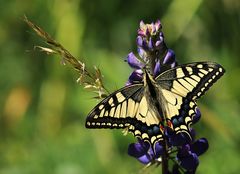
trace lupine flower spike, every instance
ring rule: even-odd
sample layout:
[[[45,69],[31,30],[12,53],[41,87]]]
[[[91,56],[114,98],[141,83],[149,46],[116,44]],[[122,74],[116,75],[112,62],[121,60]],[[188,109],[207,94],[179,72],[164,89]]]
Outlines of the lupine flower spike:
[[[199,164],[199,160],[198,157],[208,150],[208,142],[206,138],[195,139],[195,130],[191,127],[191,139],[183,134],[176,134],[173,130],[168,127],[164,128],[164,139],[166,140],[166,144],[156,143],[154,147],[151,147],[150,144],[140,139],[135,143],[131,143],[128,148],[128,154],[144,164],[162,163],[162,160],[170,160],[174,161],[173,167],[171,170],[167,169],[168,174],[187,173],[195,173],[196,169]],[[128,54],[127,59],[128,64],[134,69],[127,82],[126,86],[141,82],[143,79],[143,73],[142,68],[149,63],[150,60],[153,67],[153,73],[155,78],[161,73],[169,69],[176,67],[177,63],[174,51],[172,49],[168,49],[164,41],[164,35],[162,31],[162,26],[159,20],[154,23],[146,24],[142,21],[140,23],[140,27],[138,30],[138,35],[136,40],[137,46],[138,56],[134,55],[132,52]],[[196,107],[196,114],[193,119],[193,124],[200,120],[201,115],[200,110]],[[167,144],[167,159],[161,159],[164,152],[164,148]]]

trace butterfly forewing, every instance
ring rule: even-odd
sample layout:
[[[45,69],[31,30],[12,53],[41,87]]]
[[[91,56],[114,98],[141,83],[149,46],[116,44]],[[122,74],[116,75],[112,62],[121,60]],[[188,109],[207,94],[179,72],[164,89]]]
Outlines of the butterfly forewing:
[[[187,98],[195,100],[196,99],[203,95],[209,88],[215,82],[223,75],[225,71],[222,66],[216,63],[210,62],[196,62],[198,63],[193,63],[181,65],[177,67],[166,71],[159,75],[156,79],[156,80],[163,88],[183,97],[187,97]]]

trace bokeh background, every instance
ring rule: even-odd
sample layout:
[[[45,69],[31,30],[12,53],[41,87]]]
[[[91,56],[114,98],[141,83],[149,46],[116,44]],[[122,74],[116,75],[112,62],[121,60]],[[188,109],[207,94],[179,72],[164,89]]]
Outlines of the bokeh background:
[[[131,70],[124,60],[130,51],[136,52],[135,39],[140,20],[151,22],[160,19],[163,25],[163,29],[168,47],[175,51],[178,62],[183,63],[206,60],[219,62],[226,70],[226,74],[207,93],[198,103],[202,113],[202,119],[195,127],[198,133],[197,137],[206,137],[209,141],[210,147],[207,153],[200,157],[200,165],[197,173],[219,174],[220,173],[237,174],[240,170],[240,78],[239,44],[240,40],[240,0],[234,0],[148,0],[136,0],[128,1],[116,0],[112,1],[94,0],[33,0],[16,1],[0,1],[0,174],[70,174],[103,173],[107,174],[138,173],[143,166],[137,161],[127,155],[128,144],[135,141],[132,135],[123,136],[120,130],[89,130],[84,127],[86,115],[97,102],[91,92],[85,90],[76,82],[77,74],[70,66],[64,66],[60,64],[61,58],[54,56],[49,56],[34,50],[34,45],[45,45],[22,20],[24,15],[43,28],[62,44],[75,56],[85,62],[90,69],[95,65],[99,67],[104,75],[104,82],[107,88],[112,91],[123,86],[127,80]],[[150,168],[148,173],[161,173],[160,168]]]

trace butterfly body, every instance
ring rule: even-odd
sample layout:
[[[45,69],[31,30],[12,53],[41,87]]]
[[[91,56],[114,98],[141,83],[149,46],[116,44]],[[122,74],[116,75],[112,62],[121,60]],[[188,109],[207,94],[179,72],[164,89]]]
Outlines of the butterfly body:
[[[135,136],[140,138],[153,144],[163,139],[163,127],[168,126],[177,133],[185,133],[190,136],[189,131],[190,126],[192,123],[193,118],[196,114],[196,100],[219,78],[223,75],[224,69],[218,64],[211,62],[198,62],[178,66],[174,68],[165,71],[156,77],[152,75],[146,70],[144,70],[143,81],[122,88],[111,94],[100,102],[88,115],[86,122],[86,128],[125,128]]]

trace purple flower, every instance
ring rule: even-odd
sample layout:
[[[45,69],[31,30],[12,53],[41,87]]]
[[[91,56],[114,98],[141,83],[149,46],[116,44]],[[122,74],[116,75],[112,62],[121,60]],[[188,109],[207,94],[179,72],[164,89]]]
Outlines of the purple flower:
[[[140,36],[138,36],[136,40],[138,46],[141,47],[143,46],[143,38]]]
[[[143,79],[143,73],[142,69],[135,69],[131,74],[129,77],[128,82],[127,80],[126,86],[136,83],[138,83],[142,81]],[[160,73],[160,62],[157,62],[154,69],[154,75],[155,77],[159,75]],[[131,62],[128,64],[132,63],[130,64],[135,64]],[[136,65],[135,67],[137,67]]]
[[[200,108],[196,108],[195,110],[196,114],[194,116],[192,121],[194,125],[196,123],[200,120],[201,116],[201,113],[199,109]]]
[[[154,45],[152,44],[154,44],[152,38],[150,36],[148,43],[148,48],[149,50],[153,50],[154,49]]]
[[[169,49],[168,49],[167,53],[164,58],[163,60],[163,64],[171,64],[175,62],[175,54],[173,50]]]
[[[154,147],[154,151],[153,149],[148,142],[144,142],[143,140],[139,139],[137,143],[131,143],[128,148],[128,154],[133,157],[134,157],[142,163],[145,164],[147,164],[151,162],[155,162],[153,161],[156,160],[161,156],[163,152],[163,147],[159,144],[161,143],[156,143]]]
[[[138,30],[138,35],[136,41],[138,47],[137,51],[138,51],[139,58],[136,56],[131,52],[129,53],[127,57],[127,61],[130,66],[135,69],[140,69],[144,68],[146,64],[150,62],[154,65],[150,66],[153,67],[152,71],[155,77],[160,74],[164,70],[172,68],[176,66],[175,55],[174,51],[170,49],[167,48],[165,43],[164,40],[164,36],[162,31],[161,30],[162,28],[160,20],[158,20],[154,23],[149,24],[145,24],[142,20],[140,23],[140,27]],[[135,76],[140,77],[139,74],[132,74],[127,83],[127,85],[132,84],[132,81],[140,80],[141,82],[142,78],[134,78],[137,77]],[[165,66],[162,69],[161,66]]]
[[[186,156],[178,156],[179,162],[180,160],[180,165],[185,169],[189,171],[193,171],[196,170],[197,166],[199,165],[199,161],[198,156],[194,153],[189,152]]]
[[[208,147],[208,142],[205,138],[201,138],[190,144],[186,144],[179,148],[177,155],[177,159],[180,163],[181,166],[185,169],[189,171],[195,171],[199,163],[198,155],[199,156],[203,154],[203,153],[207,151]]]
[[[160,61],[158,60],[155,66],[154,71],[154,75],[155,77],[159,75],[161,71],[160,70]]]
[[[201,138],[197,140],[192,144],[191,145],[190,147],[192,152],[193,152],[199,156],[206,152],[209,147],[209,146],[208,142],[206,138]]]
[[[163,32],[160,32],[159,34],[159,38],[157,40],[155,44],[156,48],[160,49],[164,43],[164,37]]]
[[[128,54],[127,59],[128,64],[129,64],[132,68],[139,69],[143,68],[144,64],[141,62],[140,61],[132,52]]]
[[[138,47],[137,51],[139,56],[140,56],[140,58],[146,62],[147,60],[146,61],[147,54],[145,50],[143,48],[139,47]]]
[[[141,69],[137,69],[136,71],[135,69],[129,77],[128,81],[126,85],[128,85],[140,82],[143,80],[143,71]]]

